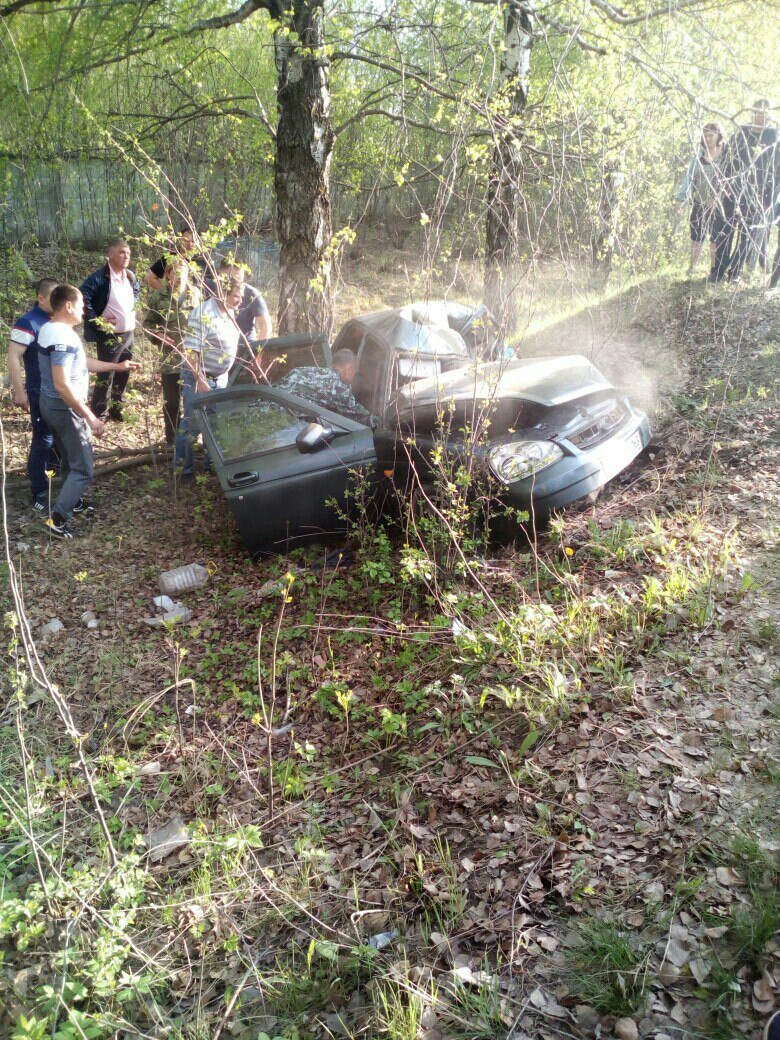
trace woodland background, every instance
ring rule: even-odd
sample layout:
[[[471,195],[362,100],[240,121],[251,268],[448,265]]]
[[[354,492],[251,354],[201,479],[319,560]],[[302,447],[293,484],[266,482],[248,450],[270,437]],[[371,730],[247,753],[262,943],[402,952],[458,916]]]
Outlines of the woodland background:
[[[54,545],[30,514],[24,476],[29,420],[2,401],[4,573],[0,732],[0,1035],[19,1040],[477,1040],[658,1040],[759,1038],[779,999],[780,628],[780,300],[760,271],[729,289],[682,277],[689,255],[687,215],[673,198],[704,121],[743,122],[757,96],[780,102],[780,4],[763,0],[624,0],[241,1],[0,0],[0,327],[28,308],[36,276],[81,279],[103,261],[105,238],[120,228],[131,236],[138,273],[169,244],[169,228],[191,219],[212,245],[243,218],[265,260],[255,274],[282,328],[337,326],[343,317],[423,298],[490,302],[521,356],[584,353],[651,416],[653,445],[591,504],[571,509],[514,546],[498,547],[433,520],[379,527],[358,509],[349,527],[349,562],[327,570],[321,546],[254,563],[246,559],[215,477],[178,487],[161,446],[159,352],[141,336],[123,424],[112,424],[100,446],[95,519],[81,521],[74,541]],[[161,570],[195,561],[210,565],[209,583],[186,597],[192,621],[162,630],[143,624]],[[456,472],[439,482],[445,508],[461,507]]]

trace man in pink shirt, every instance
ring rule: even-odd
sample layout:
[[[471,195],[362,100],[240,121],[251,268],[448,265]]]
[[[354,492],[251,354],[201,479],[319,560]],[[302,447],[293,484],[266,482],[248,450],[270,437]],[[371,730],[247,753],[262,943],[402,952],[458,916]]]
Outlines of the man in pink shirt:
[[[135,312],[140,293],[138,280],[129,266],[131,253],[128,243],[122,238],[112,238],[108,244],[107,263],[88,277],[81,286],[85,311],[85,341],[96,343],[98,358],[102,361],[116,363],[131,359],[136,321]],[[91,410],[100,419],[108,418],[122,422],[122,402],[129,376],[129,371],[104,373],[96,380],[91,401]]]

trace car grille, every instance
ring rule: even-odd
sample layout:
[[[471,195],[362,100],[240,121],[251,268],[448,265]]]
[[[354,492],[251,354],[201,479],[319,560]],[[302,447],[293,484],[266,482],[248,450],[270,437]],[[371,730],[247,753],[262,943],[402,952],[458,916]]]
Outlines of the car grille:
[[[569,438],[572,443],[581,450],[592,448],[605,440],[621,425],[625,418],[625,411],[622,405],[617,404],[608,412],[602,416],[598,420]]]

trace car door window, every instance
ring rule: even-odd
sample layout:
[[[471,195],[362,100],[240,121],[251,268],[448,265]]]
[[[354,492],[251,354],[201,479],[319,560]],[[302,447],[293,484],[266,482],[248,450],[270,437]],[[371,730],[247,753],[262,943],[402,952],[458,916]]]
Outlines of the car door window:
[[[203,417],[208,426],[210,434],[223,462],[227,463],[251,456],[294,445],[297,436],[311,420],[304,414],[276,402],[238,395],[202,406]]]

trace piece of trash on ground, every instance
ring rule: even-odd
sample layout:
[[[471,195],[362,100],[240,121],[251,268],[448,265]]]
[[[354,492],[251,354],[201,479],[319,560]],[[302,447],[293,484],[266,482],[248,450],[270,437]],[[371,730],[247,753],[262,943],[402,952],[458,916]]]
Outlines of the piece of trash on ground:
[[[143,622],[152,627],[161,627],[167,623],[188,622],[192,617],[192,611],[180,602],[176,602],[171,609],[157,615],[144,617]]]
[[[177,850],[190,843],[190,836],[181,816],[175,816],[166,824],[147,833],[143,839],[149,851],[148,858],[153,863],[160,862]]]
[[[63,622],[58,618],[55,617],[41,627],[40,634],[44,637],[50,637],[55,635],[62,631],[65,627]]]
[[[189,564],[162,572],[158,578],[160,590],[163,594],[170,596],[199,588],[206,584],[210,576],[209,569],[199,564]]]
[[[379,933],[370,937],[367,942],[367,945],[376,949],[381,950],[387,947],[397,938],[399,934],[397,928],[392,930]]]

